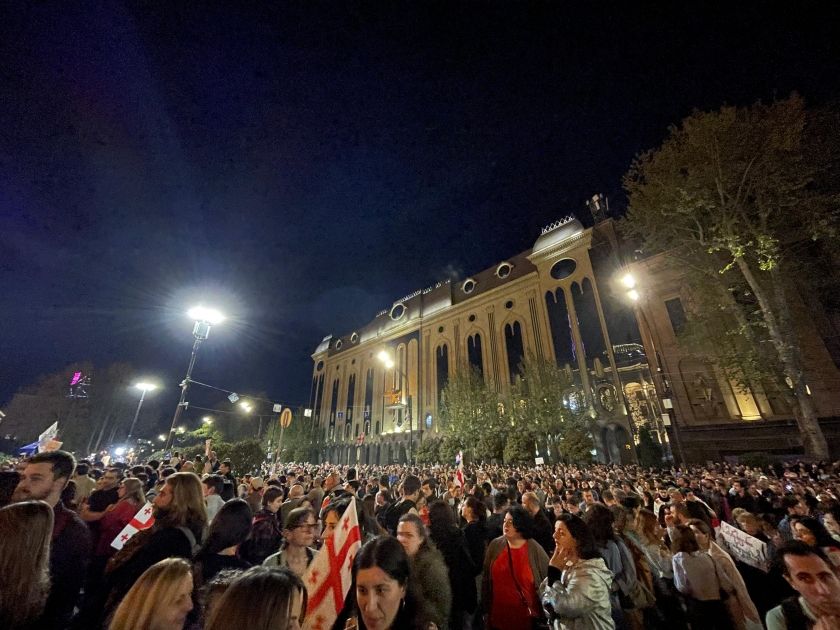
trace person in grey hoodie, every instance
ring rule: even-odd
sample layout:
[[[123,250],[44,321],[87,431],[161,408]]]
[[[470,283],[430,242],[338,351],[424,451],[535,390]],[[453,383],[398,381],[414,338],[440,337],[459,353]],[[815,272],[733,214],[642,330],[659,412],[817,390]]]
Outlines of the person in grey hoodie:
[[[597,547],[590,529],[580,517],[562,513],[555,524],[554,540],[556,544],[554,552],[550,560],[547,577],[540,586],[540,597],[554,630],[614,630],[615,626],[611,612],[610,594],[613,577]]]

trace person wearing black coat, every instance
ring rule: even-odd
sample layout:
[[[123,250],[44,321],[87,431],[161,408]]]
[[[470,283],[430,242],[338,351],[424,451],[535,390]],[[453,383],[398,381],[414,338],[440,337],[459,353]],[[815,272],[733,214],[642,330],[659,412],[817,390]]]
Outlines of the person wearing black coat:
[[[449,619],[449,629],[454,630],[471,627],[470,620],[477,607],[478,599],[475,577],[481,572],[482,564],[475,564],[469,552],[464,534],[456,525],[450,507],[442,501],[433,501],[429,508],[429,536],[442,554],[448,570],[452,601]]]

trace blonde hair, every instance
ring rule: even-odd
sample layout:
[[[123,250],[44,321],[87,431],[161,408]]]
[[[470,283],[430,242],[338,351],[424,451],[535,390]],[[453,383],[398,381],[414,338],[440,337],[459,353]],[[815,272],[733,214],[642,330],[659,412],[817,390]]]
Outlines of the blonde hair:
[[[45,501],[27,501],[6,506],[0,510],[0,626],[10,628],[30,622],[42,613],[50,587],[49,566],[50,547],[54,518],[53,510]]]
[[[154,626],[156,615],[161,608],[172,604],[177,594],[179,583],[186,577],[192,575],[192,568],[189,562],[181,558],[168,558],[157,563],[146,570],[134,584],[120,603],[109,626],[109,630],[146,630]]]
[[[141,506],[145,503],[145,496],[142,483],[139,479],[133,478],[127,478],[123,480],[122,484],[125,488],[125,495],[123,498],[127,500],[131,500]]]
[[[207,514],[204,500],[202,483],[197,475],[191,472],[177,472],[166,478],[166,485],[171,486],[173,493],[172,501],[162,516],[156,523],[156,527],[179,527],[186,526],[200,539],[207,524]]]

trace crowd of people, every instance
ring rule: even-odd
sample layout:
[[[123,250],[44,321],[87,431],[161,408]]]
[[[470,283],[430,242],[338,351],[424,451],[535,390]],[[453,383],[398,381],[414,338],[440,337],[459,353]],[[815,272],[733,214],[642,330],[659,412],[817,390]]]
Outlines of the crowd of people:
[[[163,630],[241,628],[283,630],[304,626],[309,594],[302,577],[351,504],[356,508],[362,545],[352,561],[352,583],[332,628],[512,630],[538,628],[594,629],[840,629],[840,464],[780,464],[763,469],[723,464],[665,469],[597,465],[505,466],[334,466],[327,464],[284,464],[270,474],[248,475],[214,456],[110,465],[55,450],[7,464],[0,472],[0,629]],[[723,527],[763,544],[766,558],[747,559],[725,542]],[[150,501],[154,524],[144,528],[143,507]],[[122,535],[127,526],[139,531],[132,536]]]

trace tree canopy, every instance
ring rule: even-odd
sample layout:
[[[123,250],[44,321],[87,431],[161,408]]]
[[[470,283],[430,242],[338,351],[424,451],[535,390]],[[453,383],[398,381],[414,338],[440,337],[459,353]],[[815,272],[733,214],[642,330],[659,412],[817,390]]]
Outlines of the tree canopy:
[[[832,256],[813,255],[833,250],[840,232],[840,196],[836,185],[837,129],[826,122],[837,118],[826,111],[809,112],[800,96],[792,95],[789,99],[746,107],[724,107],[714,112],[695,112],[670,130],[662,145],[637,157],[623,181],[629,200],[624,232],[641,243],[646,253],[664,252],[681,263],[694,295],[711,301],[702,302],[707,313],[716,309],[726,320],[715,324],[723,327],[733,343],[709,351],[717,361],[747,384],[771,376],[787,397],[800,429],[806,454],[815,458],[827,458],[828,450],[807,385],[807,369],[797,332],[795,303],[803,299],[801,288],[815,266],[836,271]]]

